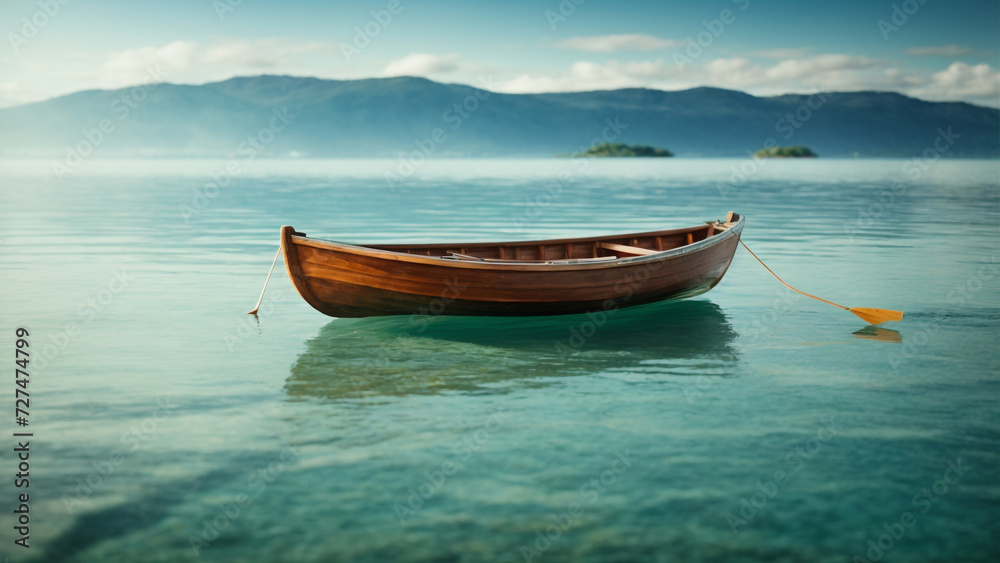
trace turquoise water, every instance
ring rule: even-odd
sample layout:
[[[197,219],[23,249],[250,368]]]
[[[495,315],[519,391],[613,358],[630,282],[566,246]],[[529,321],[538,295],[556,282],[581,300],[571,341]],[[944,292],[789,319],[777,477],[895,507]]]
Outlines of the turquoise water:
[[[31,549],[14,546],[14,417],[3,419],[0,551],[14,561],[307,561],[853,561],[993,561],[999,551],[1000,341],[1000,162],[943,160],[921,170],[902,160],[765,161],[754,170],[743,159],[591,161],[585,168],[570,160],[444,160],[427,162],[394,190],[382,178],[394,161],[258,161],[217,190],[205,187],[225,161],[91,161],[61,180],[51,176],[46,162],[0,162],[0,344],[13,348],[18,325],[31,332]],[[722,284],[694,300],[620,310],[608,318],[479,319],[435,318],[329,319],[309,308],[277,269],[258,321],[249,316],[285,223],[318,238],[365,242],[527,239],[659,229],[722,218],[729,209],[748,216],[744,240],[790,284],[845,305],[902,309],[907,317],[875,331],[854,316],[786,291],[741,249]],[[14,381],[8,378],[5,393],[13,409]],[[730,181],[741,165],[750,175]]]

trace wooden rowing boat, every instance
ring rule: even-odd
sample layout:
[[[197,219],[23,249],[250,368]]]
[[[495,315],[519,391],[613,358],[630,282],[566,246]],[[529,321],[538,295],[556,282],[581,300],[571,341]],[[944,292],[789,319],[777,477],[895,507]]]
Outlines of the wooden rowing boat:
[[[527,316],[585,313],[700,295],[719,283],[733,259],[745,218],[730,211],[725,220],[679,229],[582,238],[490,243],[359,245],[313,239],[287,225],[281,229],[281,243],[289,276],[300,295],[317,310],[332,317],[358,317],[419,314],[428,315]]]

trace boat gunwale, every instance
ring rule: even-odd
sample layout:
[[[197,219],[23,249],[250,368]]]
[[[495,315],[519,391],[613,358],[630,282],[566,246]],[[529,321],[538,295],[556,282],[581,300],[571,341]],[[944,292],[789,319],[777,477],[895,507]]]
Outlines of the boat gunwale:
[[[715,246],[741,234],[746,218],[740,214],[738,220],[719,233],[683,246],[646,255],[623,258],[602,262],[578,262],[560,263],[556,261],[505,262],[460,260],[444,257],[420,255],[334,241],[312,238],[294,231],[289,238],[295,244],[377,258],[450,268],[467,268],[503,271],[561,271],[606,269],[671,259]],[[546,239],[542,240],[471,243],[446,243],[399,245],[381,245],[386,246],[436,248],[453,248],[457,246],[488,246],[550,244],[560,244],[568,242],[592,242],[609,239],[648,236],[662,236],[688,232],[704,227],[697,226],[677,229],[566,239]],[[712,223],[718,228],[726,223]]]

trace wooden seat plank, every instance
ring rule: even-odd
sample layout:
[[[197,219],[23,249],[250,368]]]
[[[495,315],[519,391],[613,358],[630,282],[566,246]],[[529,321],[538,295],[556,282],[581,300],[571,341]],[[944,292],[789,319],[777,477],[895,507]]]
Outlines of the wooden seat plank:
[[[658,251],[638,247],[605,242],[599,243],[600,247],[609,250],[636,255],[645,255],[656,254]]]

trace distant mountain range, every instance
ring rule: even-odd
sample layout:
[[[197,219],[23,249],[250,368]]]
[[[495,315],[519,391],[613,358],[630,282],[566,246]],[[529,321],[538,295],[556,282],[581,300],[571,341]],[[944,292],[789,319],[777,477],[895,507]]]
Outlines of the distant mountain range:
[[[916,156],[933,146],[940,129],[955,138],[943,156],[1000,157],[1000,110],[956,102],[929,102],[890,92],[849,92],[759,97],[736,91],[705,87],[681,91],[638,89],[542,94],[499,94],[467,86],[406,77],[339,81],[287,76],[254,76],[201,85],[163,84],[109,91],[91,90],[0,110],[0,155],[64,156],[71,150],[82,152],[92,145],[97,156],[232,156],[254,154],[276,157],[394,156],[418,150],[436,156],[547,156],[579,152],[594,142],[620,142],[665,148],[679,156],[744,156],[758,152],[770,138],[778,145],[805,145],[823,157],[850,156]]]

